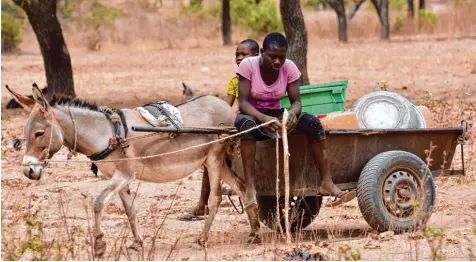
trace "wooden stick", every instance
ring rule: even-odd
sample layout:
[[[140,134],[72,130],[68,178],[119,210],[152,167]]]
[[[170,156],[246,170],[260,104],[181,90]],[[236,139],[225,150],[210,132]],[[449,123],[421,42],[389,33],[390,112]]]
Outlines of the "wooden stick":
[[[282,127],[283,152],[284,163],[283,166],[283,170],[285,182],[285,211],[284,213],[285,217],[286,239],[286,244],[291,244],[291,237],[289,219],[289,199],[290,195],[289,188],[289,151],[288,146],[287,131],[286,124],[288,117],[288,113],[286,109],[285,109],[283,114]]]
[[[281,233],[281,237],[285,238],[284,237],[284,234],[283,229],[280,222],[281,221],[280,212],[281,211],[279,201],[280,196],[280,192],[279,165],[279,133],[280,132],[276,131],[276,225],[278,229],[279,227],[279,232]]]
[[[156,132],[179,133],[185,133],[208,134],[235,134],[239,132],[235,129],[229,129],[210,127],[197,128],[193,127],[180,127],[180,130],[178,130],[174,127],[168,127],[170,126],[165,127],[145,126],[132,126],[131,130],[138,132]]]

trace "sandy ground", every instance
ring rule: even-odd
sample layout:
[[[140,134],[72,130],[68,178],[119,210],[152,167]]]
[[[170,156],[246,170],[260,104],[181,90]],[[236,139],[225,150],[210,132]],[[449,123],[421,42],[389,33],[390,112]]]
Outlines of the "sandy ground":
[[[277,240],[275,233],[263,226],[263,244],[248,246],[246,240],[249,230],[246,215],[237,214],[225,198],[211,231],[210,246],[206,252],[190,250],[189,246],[201,231],[204,222],[184,222],[176,220],[177,216],[192,208],[198,199],[201,180],[199,172],[174,183],[158,184],[134,182],[131,189],[137,197],[139,227],[145,242],[145,258],[183,260],[283,260],[285,252],[297,246],[311,252],[322,252],[332,259],[345,258],[340,248],[348,246],[365,260],[394,260],[431,259],[431,242],[409,233],[381,238],[367,225],[360,212],[356,200],[336,208],[322,208],[318,218],[297,237],[294,246],[286,246],[282,240]],[[431,37],[413,38],[401,37],[388,43],[372,40],[338,44],[332,40],[312,41],[309,46],[308,71],[312,83],[349,79],[347,94],[347,106],[363,95],[378,89],[378,82],[387,81],[389,89],[407,96],[413,103],[430,105],[438,126],[457,126],[460,120],[467,119],[474,128],[476,92],[476,40],[469,38],[437,40]],[[42,238],[44,258],[92,260],[90,233],[93,221],[91,202],[109,182],[94,177],[87,165],[52,164],[41,181],[31,181],[22,175],[20,167],[23,151],[18,152],[13,149],[12,142],[14,138],[23,136],[23,128],[27,115],[21,111],[6,111],[3,104],[1,121],[2,147],[2,258],[7,260],[10,249],[29,237],[25,233],[33,221],[41,221],[43,228]],[[199,94],[212,94],[224,97],[226,85],[236,69],[233,59],[234,47],[220,47],[218,39],[213,46],[207,47],[163,49],[141,44],[126,47],[107,43],[100,52],[91,52],[73,42],[70,46],[77,95],[86,100],[114,107],[133,107],[152,101],[167,99],[175,103],[182,101],[182,81],[188,82]],[[475,259],[476,232],[476,146],[473,133],[465,148],[467,178],[442,178],[437,180],[437,202],[429,225],[445,231],[439,251],[449,260],[462,260]],[[33,36],[27,34],[19,52],[2,56],[2,85],[8,84],[18,92],[26,94],[31,93],[31,83],[45,84],[42,58]],[[119,196],[114,196],[104,211],[103,226],[108,244],[106,259],[140,259],[137,253],[127,253],[120,247],[133,242]],[[62,257],[56,256],[55,249],[46,247],[53,239],[60,245]],[[3,103],[11,98],[3,87],[1,98]],[[67,150],[61,150],[54,159],[65,159]],[[458,169],[460,157],[458,148],[453,167]],[[34,254],[27,252],[20,258],[31,259]],[[73,241],[72,253],[63,248]],[[156,231],[155,247],[149,252]],[[86,159],[83,155],[74,159]]]

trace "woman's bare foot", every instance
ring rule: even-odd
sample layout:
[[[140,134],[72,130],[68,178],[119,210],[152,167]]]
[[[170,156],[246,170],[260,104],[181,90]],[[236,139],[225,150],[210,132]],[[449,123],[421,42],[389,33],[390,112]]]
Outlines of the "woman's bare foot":
[[[320,186],[319,186],[318,190],[320,195],[327,196],[336,196],[341,192],[342,192],[332,181],[328,182],[324,182],[324,180]]]
[[[352,200],[356,197],[356,192],[354,191],[342,191],[332,182],[323,182],[319,188],[318,187],[319,193],[320,195],[329,196],[335,196],[334,200],[330,201],[325,205],[328,207],[332,207],[348,202]]]

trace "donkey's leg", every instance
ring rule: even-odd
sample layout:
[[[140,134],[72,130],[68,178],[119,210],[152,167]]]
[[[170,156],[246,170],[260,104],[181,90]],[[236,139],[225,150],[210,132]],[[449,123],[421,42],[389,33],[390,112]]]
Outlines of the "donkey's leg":
[[[207,167],[203,166],[203,175],[201,189],[199,201],[196,207],[192,210],[192,214],[195,215],[200,216],[208,214],[207,209],[207,205],[210,193],[210,185]]]
[[[112,178],[111,182],[99,195],[96,199],[94,203],[95,223],[94,234],[95,240],[94,242],[95,256],[100,257],[103,255],[106,249],[106,242],[102,239],[104,235],[102,231],[100,226],[101,222],[101,217],[103,209],[110,198],[114,193],[120,190],[123,186],[127,185],[131,180],[119,173],[115,173]]]
[[[139,235],[136,223],[136,210],[131,193],[129,187],[129,185],[125,185],[119,192],[120,197],[124,206],[126,213],[128,217],[131,228],[134,238],[134,243],[128,248],[138,251],[142,248],[143,241]]]
[[[224,166],[221,173],[221,179],[231,187],[233,191],[235,191],[239,196],[241,198],[245,200],[245,203],[251,203],[246,206],[245,209],[247,213],[251,228],[251,232],[248,239],[248,243],[260,243],[261,241],[259,234],[260,232],[260,226],[258,210],[258,206],[255,201],[255,199],[248,199],[245,197],[251,195],[246,193],[247,188],[245,182],[242,178],[235,174],[233,172],[228,166]]]
[[[219,206],[222,200],[220,182],[220,171],[225,164],[223,155],[224,151],[224,146],[220,144],[217,144],[212,147],[208,157],[207,157],[205,165],[208,171],[209,180],[210,184],[210,195],[208,200],[209,208],[209,212],[202,235],[196,242],[201,246],[205,246],[208,239],[208,234]]]

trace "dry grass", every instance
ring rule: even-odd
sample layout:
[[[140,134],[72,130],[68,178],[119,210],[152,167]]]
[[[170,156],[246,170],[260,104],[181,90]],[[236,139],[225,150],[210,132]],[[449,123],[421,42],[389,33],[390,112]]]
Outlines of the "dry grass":
[[[378,235],[365,223],[355,201],[334,209],[322,208],[318,218],[311,226],[293,235],[293,246],[286,246],[277,231],[263,228],[263,245],[249,247],[245,242],[249,229],[245,215],[237,215],[225,199],[210,234],[210,248],[206,251],[190,251],[189,246],[201,232],[203,222],[179,222],[173,218],[194,205],[199,194],[200,175],[195,175],[178,183],[132,185],[133,192],[137,194],[138,222],[144,241],[144,253],[128,252],[126,247],[133,242],[126,216],[119,199],[115,196],[104,212],[103,227],[108,245],[105,258],[112,260],[136,259],[141,260],[242,260],[283,260],[285,252],[298,248],[336,260],[343,259],[390,260],[432,259],[436,255],[450,259],[475,259],[476,221],[471,216],[476,210],[474,187],[476,180],[475,103],[476,87],[476,45],[474,39],[454,39],[475,34],[474,2],[466,1],[466,6],[452,8],[448,13],[438,15],[438,23],[435,28],[404,27],[393,34],[391,43],[379,43],[379,27],[376,14],[362,9],[349,24],[350,43],[346,45],[336,44],[336,19],[332,12],[305,11],[310,40],[308,57],[311,82],[322,82],[343,79],[350,79],[347,95],[348,105],[364,94],[377,89],[377,83],[385,81],[389,89],[401,93],[417,104],[427,105],[433,113],[434,122],[440,127],[456,127],[463,118],[468,121],[470,129],[465,147],[466,177],[437,180],[437,200],[433,215],[429,222],[434,231],[411,232],[401,235]],[[181,82],[185,80],[201,94],[224,94],[224,87],[236,68],[233,62],[234,47],[221,47],[219,21],[195,17],[181,17],[175,1],[164,1],[165,8],[146,12],[133,3],[117,1],[118,5],[128,5],[129,16],[118,21],[116,30],[104,32],[102,49],[98,52],[87,52],[81,36],[70,29],[66,29],[66,37],[72,58],[77,92],[83,98],[116,107],[135,106],[153,100],[169,99],[177,103],[181,96]],[[40,182],[28,181],[18,168],[23,152],[14,151],[11,144],[12,138],[21,137],[25,114],[2,110],[2,259],[92,260],[92,200],[108,182],[94,179],[86,166],[65,166],[51,167]],[[2,81],[23,93],[29,93],[32,82],[45,83],[42,60],[34,36],[28,33],[22,46],[22,53],[2,57]],[[233,40],[246,38],[247,30],[234,30]],[[453,168],[459,168],[459,146],[453,161]],[[64,160],[67,152],[62,150],[56,157]],[[3,91],[2,102],[11,98]],[[442,37],[451,38],[444,41],[435,41]],[[205,65],[210,71],[200,71]]]

